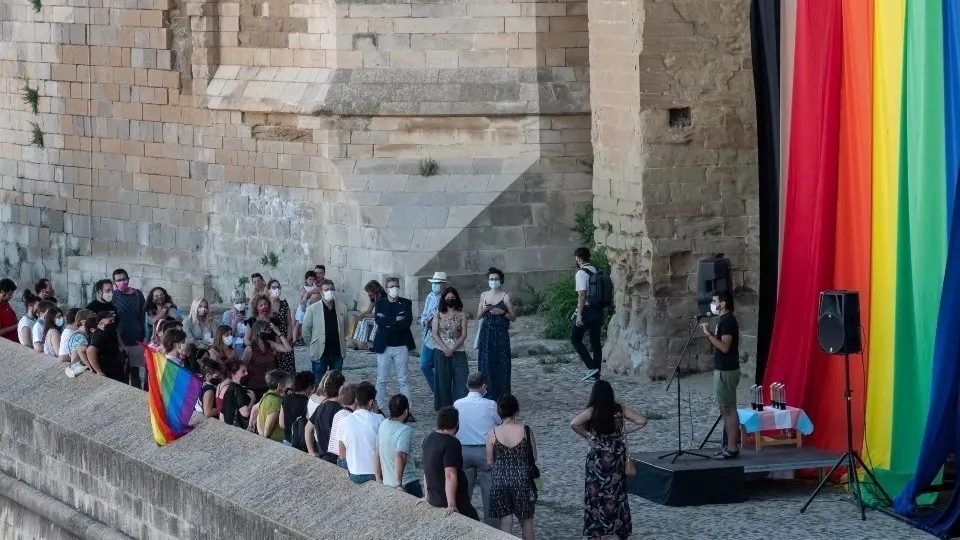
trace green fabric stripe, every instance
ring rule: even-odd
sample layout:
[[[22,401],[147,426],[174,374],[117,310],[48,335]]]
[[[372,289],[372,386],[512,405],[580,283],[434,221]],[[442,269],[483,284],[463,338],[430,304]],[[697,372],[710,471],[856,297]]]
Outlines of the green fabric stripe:
[[[895,291],[873,291],[874,301],[884,302],[885,296],[897,313],[895,328],[893,415],[890,470],[881,472],[881,482],[891,495],[898,494],[914,472],[924,429],[924,419],[930,402],[933,348],[946,255],[946,210],[944,97],[942,12],[939,2],[907,2],[905,35],[904,80],[898,213],[896,217],[899,236],[896,261],[898,281]]]

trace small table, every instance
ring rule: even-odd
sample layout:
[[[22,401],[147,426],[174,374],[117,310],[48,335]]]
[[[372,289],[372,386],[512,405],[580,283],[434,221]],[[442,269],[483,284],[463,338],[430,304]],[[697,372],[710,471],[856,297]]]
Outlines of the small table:
[[[802,446],[802,435],[810,435],[813,431],[813,424],[803,410],[789,406],[783,410],[765,406],[762,412],[751,409],[738,409],[738,415],[740,426],[741,441],[745,442],[747,434],[752,434],[757,451],[768,446],[789,445]],[[792,432],[792,437],[789,433],[784,437],[774,437],[762,435],[760,432],[782,430]]]

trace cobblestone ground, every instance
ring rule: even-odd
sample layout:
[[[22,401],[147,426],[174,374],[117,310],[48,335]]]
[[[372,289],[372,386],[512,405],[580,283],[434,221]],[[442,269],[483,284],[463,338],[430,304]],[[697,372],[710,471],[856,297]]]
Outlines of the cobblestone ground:
[[[800,507],[814,486],[781,481],[764,483],[766,487],[751,491],[751,500],[745,504],[676,508],[661,506],[630,495],[635,538],[664,539],[718,538],[889,539],[926,538],[919,531],[877,512],[869,512],[867,522],[860,522],[856,507],[839,491],[827,492],[816,500],[804,516],[799,513]],[[569,429],[569,421],[586,406],[590,385],[579,381],[585,370],[573,359],[551,355],[515,360],[513,371],[513,391],[521,403],[521,421],[531,426],[538,441],[540,467],[545,480],[535,519],[538,537],[546,539],[579,539],[582,526],[583,468],[587,445]],[[670,450],[676,446],[676,415],[675,394],[664,392],[664,384],[612,375],[608,380],[613,384],[619,400],[641,412],[664,417],[650,422],[648,428],[630,436],[632,451]],[[709,376],[684,377],[682,414],[685,445],[690,439],[690,409],[697,444],[716,419]],[[408,367],[408,377],[413,390],[413,410],[419,421],[413,425],[416,433],[415,447],[419,448],[422,438],[433,429],[432,397],[419,370],[419,358],[411,357]],[[351,352],[345,362],[344,372],[349,380],[375,380],[375,359],[373,353]],[[298,348],[298,368],[308,370],[309,362],[303,348]],[[387,393],[396,393],[396,387],[392,380]],[[473,503],[480,508],[478,489]]]
[[[585,371],[576,356],[562,354],[564,342],[538,340],[535,336],[538,324],[534,317],[523,317],[510,329],[516,355],[530,355],[513,361],[513,392],[520,401],[522,422],[530,425],[538,442],[538,464],[545,479],[535,518],[535,526],[540,539],[559,540],[582,538],[583,468],[588,446],[568,428],[570,420],[585,407],[591,386],[579,380]],[[856,507],[840,490],[825,491],[802,516],[798,510],[815,486],[777,480],[750,492],[751,499],[743,504],[675,508],[658,505],[632,495],[630,501],[635,539],[681,539],[736,538],[745,540],[770,538],[856,540],[931,538],[917,530],[877,512],[869,511],[866,522],[859,521]],[[629,436],[632,452],[674,450],[676,443],[676,412],[675,393],[665,393],[665,383],[613,375],[608,376],[621,402],[652,418],[647,428]],[[684,448],[696,446],[716,419],[710,375],[683,377],[682,412]],[[411,425],[415,428],[415,449],[435,426],[431,395],[419,369],[419,358],[410,357],[407,375],[412,388],[412,408],[419,421]],[[352,350],[345,360],[344,373],[349,381],[376,380],[375,355]],[[298,370],[311,369],[306,347],[297,347],[296,355]],[[22,302],[13,301],[17,314],[23,314]],[[393,379],[387,390],[391,395],[398,390]],[[478,489],[473,504],[479,509],[481,505]],[[743,395],[740,401],[747,404],[750,398]],[[513,534],[520,536],[519,527],[515,525]],[[476,370],[476,360],[471,360],[471,370]]]

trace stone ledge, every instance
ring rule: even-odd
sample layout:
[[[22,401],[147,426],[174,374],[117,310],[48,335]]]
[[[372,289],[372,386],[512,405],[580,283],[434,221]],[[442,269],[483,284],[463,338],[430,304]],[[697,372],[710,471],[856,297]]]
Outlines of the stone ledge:
[[[589,96],[589,80],[586,69],[572,68],[342,69],[320,68],[266,68],[229,65],[220,66],[204,92],[202,105],[215,110],[237,110],[247,112],[276,112],[297,114],[354,116],[415,115],[519,115],[588,113],[590,109]]]
[[[89,373],[68,380],[59,363],[6,340],[0,340],[0,370],[18,375],[0,378],[0,470],[117,531],[140,538],[144,531],[182,538],[284,538],[453,539],[490,540],[512,537],[462,516],[445,517],[442,510],[373,482],[359,486],[352,484],[341,469],[287,447],[214,420],[201,420],[191,434],[165,447],[155,446],[149,425],[145,393]]]

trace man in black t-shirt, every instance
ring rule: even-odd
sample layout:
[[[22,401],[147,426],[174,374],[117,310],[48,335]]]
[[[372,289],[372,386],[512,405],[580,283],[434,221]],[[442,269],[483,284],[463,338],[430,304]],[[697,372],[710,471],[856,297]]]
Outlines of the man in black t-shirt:
[[[434,507],[446,508],[446,514],[459,513],[478,521],[480,517],[468,498],[467,481],[463,468],[462,446],[456,436],[459,426],[459,412],[453,407],[447,406],[440,409],[437,416],[437,430],[425,438],[422,447],[423,455],[424,489],[428,503]]]
[[[96,313],[107,311],[114,312],[116,315],[117,310],[112,301],[113,297],[113,282],[108,279],[102,279],[95,284],[93,291],[94,298],[91,302],[87,304],[86,309]]]
[[[719,317],[715,330],[711,333],[708,322],[700,325],[714,348],[714,386],[718,404],[723,421],[727,446],[714,456],[718,459],[731,459],[739,457],[739,421],[737,411],[737,387],[740,379],[739,360],[739,324],[733,313],[733,303],[732,296],[727,290],[714,295],[710,310]]]
[[[127,383],[126,370],[120,350],[120,344],[115,324],[115,313],[107,311],[97,313],[97,325],[91,337],[87,351],[87,356],[93,367],[95,372],[125,384]]]

